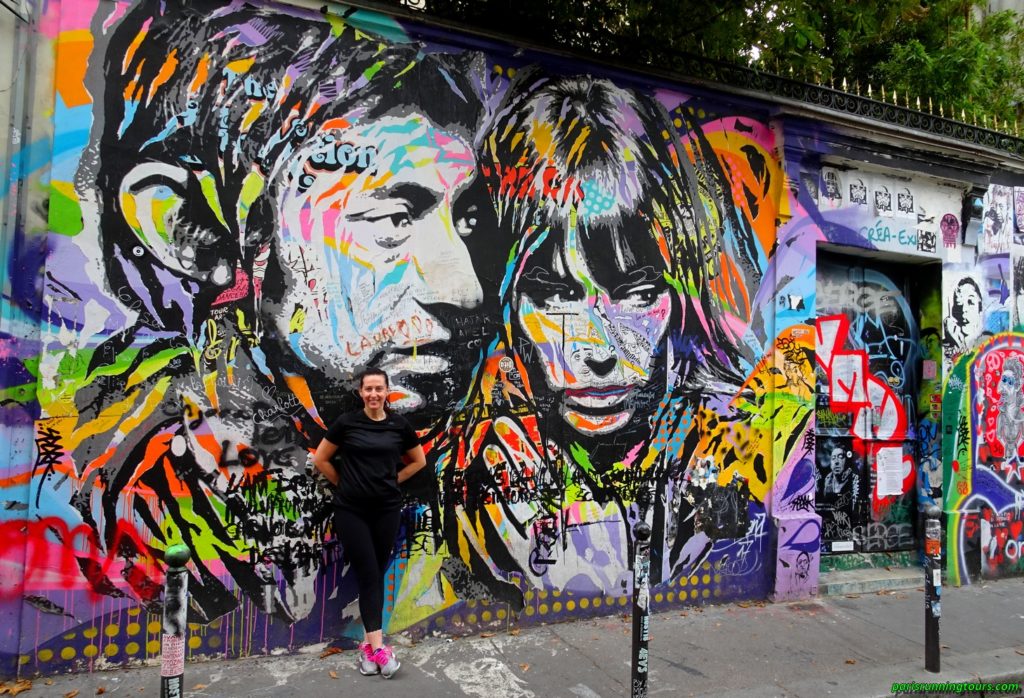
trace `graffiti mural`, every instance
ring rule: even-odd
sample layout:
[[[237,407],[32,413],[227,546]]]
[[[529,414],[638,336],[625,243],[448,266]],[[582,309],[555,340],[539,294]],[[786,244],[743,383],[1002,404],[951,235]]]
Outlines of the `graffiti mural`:
[[[461,49],[435,35],[365,11],[331,16],[272,4],[95,1],[54,15],[58,104],[45,261],[34,456],[20,473],[30,488],[4,516],[11,550],[27,535],[23,565],[7,571],[5,602],[36,629],[34,640],[8,635],[4,656],[31,671],[139,660],[155,654],[167,547],[180,542],[192,549],[189,651],[232,656],[335,639],[358,629],[355,587],[330,527],[329,492],[307,463],[328,422],[353,405],[351,377],[369,364],[392,375],[392,406],[410,416],[434,466],[407,486],[402,528],[389,576],[384,620],[389,631],[409,633],[601,613],[626,602],[638,491],[652,488],[654,605],[765,595],[772,582],[770,495],[777,469],[792,473],[811,415],[813,337],[798,299],[778,325],[763,310],[783,266],[792,299],[812,296],[810,268],[798,247],[773,258],[778,226],[798,208],[786,186],[774,133],[762,114],[718,114],[706,97],[636,86],[503,53]],[[806,528],[790,542],[803,586],[817,573],[815,539]]]
[[[743,598],[804,598],[816,592],[819,558],[843,540],[864,551],[912,548],[914,502],[984,495],[990,509],[961,500],[971,545],[995,575],[1016,569],[1021,441],[1018,368],[1010,339],[996,364],[974,353],[985,335],[1005,326],[1014,265],[1007,208],[982,260],[961,240],[959,185],[839,164],[806,169],[828,154],[829,126],[789,125],[768,100],[743,100],[341,6],[318,12],[257,0],[89,0],[45,5],[41,50],[54,56],[46,139],[34,144],[31,214],[12,240],[3,305],[3,436],[12,456],[3,473],[0,660],[7,674],[84,670],[145,660],[158,654],[166,549],[178,543],[191,548],[187,645],[192,656],[235,657],[326,642],[346,644],[360,631],[356,586],[331,526],[330,489],[310,468],[310,454],[337,415],[356,407],[352,376],[369,365],[391,374],[391,404],[415,426],[430,466],[405,485],[402,523],[385,586],[385,630],[415,637],[614,613],[628,604],[638,499],[651,491],[651,601],[654,609]],[[863,265],[859,277],[842,278],[818,246],[826,243],[945,263],[941,288],[909,288],[900,265]],[[946,449],[956,446],[962,468],[951,473]]]
[[[822,515],[823,540],[833,541],[832,551],[873,551],[904,549],[914,544],[913,521],[917,440],[915,405],[919,381],[920,339],[917,312],[911,307],[904,282],[882,264],[849,267],[819,254],[818,267],[817,370],[817,511]]]
[[[950,573],[960,578],[977,575],[995,577],[1024,570],[1024,520],[1020,517],[1024,503],[1024,356],[1024,344],[1018,335],[1001,335],[987,342],[974,354],[961,362],[970,386],[964,392],[964,416],[971,420],[957,436],[953,468],[963,474],[958,478],[956,491],[950,493],[951,510],[957,513],[955,547],[951,545]]]

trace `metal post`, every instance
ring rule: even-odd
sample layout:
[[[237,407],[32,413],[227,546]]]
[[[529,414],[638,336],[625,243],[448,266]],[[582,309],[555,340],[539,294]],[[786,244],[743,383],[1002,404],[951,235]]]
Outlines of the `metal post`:
[[[183,682],[188,598],[188,576],[185,566],[190,558],[190,551],[185,545],[173,545],[165,552],[165,561],[168,565],[165,583],[162,624],[161,661],[161,698],[182,698],[184,694]]]
[[[925,628],[925,667],[927,671],[938,673],[940,669],[940,656],[939,621],[941,614],[941,511],[936,505],[930,505],[926,511],[925,538],[925,595],[926,605]]]
[[[651,490],[646,486],[642,486],[638,492],[637,499],[639,510],[638,519],[633,528],[634,544],[632,626],[632,670],[631,693],[632,698],[648,698],[648,674],[649,654],[648,650],[650,619],[649,603],[650,561],[650,547],[651,529],[645,520],[652,498]]]

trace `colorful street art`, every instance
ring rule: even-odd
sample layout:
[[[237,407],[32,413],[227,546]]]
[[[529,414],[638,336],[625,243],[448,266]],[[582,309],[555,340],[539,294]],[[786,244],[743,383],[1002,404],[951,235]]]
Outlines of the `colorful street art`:
[[[742,100],[339,6],[324,13],[255,1],[87,0],[47,3],[38,27],[54,50],[52,133],[42,134],[35,212],[46,224],[22,226],[11,243],[3,341],[3,438],[12,456],[3,468],[0,658],[5,674],[87,670],[145,660],[158,654],[165,549],[180,542],[191,549],[188,647],[192,656],[234,657],[354,638],[360,631],[355,585],[330,525],[330,493],[308,459],[333,418],[356,406],[352,376],[371,364],[391,374],[391,405],[410,417],[431,466],[407,484],[401,531],[386,583],[385,630],[414,637],[613,613],[628,605],[638,492],[652,490],[651,601],[654,609],[743,598],[804,598],[815,593],[822,541],[836,540],[838,501],[860,490],[868,506],[847,531],[867,550],[913,548],[915,502],[941,497],[963,474],[944,472],[949,412],[938,412],[945,363],[962,365],[1010,306],[1010,215],[987,238],[989,264],[976,263],[960,236],[960,195],[954,185],[863,169],[816,165],[828,152],[789,157],[795,142],[767,102]],[[984,404],[995,424],[962,461],[1019,491],[1020,405],[1000,380],[1022,382],[1008,348],[997,363],[961,370],[969,431],[983,424],[968,406]],[[889,273],[863,278],[853,314],[819,296],[816,261],[821,243],[941,262],[912,310]],[[992,512],[975,517],[992,575],[1017,569],[1010,506],[978,482]],[[950,290],[952,272],[973,280],[973,289]]]
[[[817,509],[822,518],[823,542],[828,541],[833,551],[892,551],[915,545],[911,515],[916,474],[916,422],[911,407],[919,386],[920,336],[916,312],[911,307],[904,280],[894,271],[876,263],[869,266],[848,266],[819,254],[817,267],[818,301],[816,356],[818,370],[816,423],[818,436]]]
[[[961,359],[952,376],[969,383],[956,400],[949,398],[947,413],[959,412],[961,422],[948,457],[953,472],[954,486],[950,491],[947,507],[953,521],[949,531],[956,534],[949,542],[948,573],[957,581],[980,575],[989,578],[1024,571],[1024,520],[1020,514],[1024,505],[1024,355],[1024,340],[1018,335],[1002,335],[989,340],[974,353]]]

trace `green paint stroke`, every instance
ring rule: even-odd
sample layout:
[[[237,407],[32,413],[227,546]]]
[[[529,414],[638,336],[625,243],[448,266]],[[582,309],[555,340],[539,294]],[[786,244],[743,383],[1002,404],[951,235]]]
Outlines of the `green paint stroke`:
[[[82,211],[78,201],[62,193],[56,187],[51,187],[48,212],[49,222],[49,230],[55,233],[67,236],[73,236],[79,234],[84,228]]]
[[[206,200],[214,214],[220,223],[226,228],[228,227],[220,203],[216,185],[213,177],[209,172],[204,172],[199,176],[200,186]]]

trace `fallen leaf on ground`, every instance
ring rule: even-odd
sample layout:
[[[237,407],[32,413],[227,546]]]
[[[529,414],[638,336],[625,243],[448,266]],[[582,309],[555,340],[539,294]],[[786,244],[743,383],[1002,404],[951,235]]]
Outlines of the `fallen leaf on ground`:
[[[336,671],[331,670],[330,672],[329,670],[329,676],[333,679],[337,679],[338,675]]]
[[[106,688],[101,686],[102,687],[98,687],[96,691],[96,695],[101,695],[106,693]]]
[[[206,684],[199,683],[194,686],[192,690],[197,691],[202,690],[208,687]]]
[[[530,666],[528,663],[521,663],[520,666],[521,670],[525,672],[530,670]]]
[[[683,613],[682,611],[679,615],[684,617],[688,616],[688,614],[685,610]]]
[[[846,659],[845,662],[846,664],[850,664],[851,665],[856,664],[856,660],[852,659]]]
[[[45,685],[50,686],[54,684],[54,681],[51,679],[46,679],[44,682]]]
[[[480,633],[480,638],[487,638],[494,637],[496,633],[492,632],[484,632]]]
[[[79,695],[79,691],[76,689],[71,691],[64,694],[64,698],[75,698]]]
[[[849,598],[854,599],[859,598],[860,595],[858,594],[848,594],[847,593],[846,598]]]
[[[742,601],[737,604],[742,608],[749,608],[751,605],[751,603],[747,601]]]
[[[1024,650],[1018,650],[1020,649],[1014,651],[1020,655],[1024,655]]]
[[[513,636],[517,636],[520,634],[521,630],[519,628],[515,628],[511,630],[510,629],[509,634]]]
[[[26,679],[22,679],[10,685],[4,683],[0,684],[0,695],[8,695],[15,696],[22,692],[31,690],[32,686],[32,682]]]
[[[321,659],[325,658],[329,656],[343,652],[343,650],[337,647],[332,647],[327,648],[321,653],[320,658]]]

